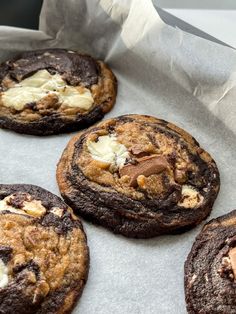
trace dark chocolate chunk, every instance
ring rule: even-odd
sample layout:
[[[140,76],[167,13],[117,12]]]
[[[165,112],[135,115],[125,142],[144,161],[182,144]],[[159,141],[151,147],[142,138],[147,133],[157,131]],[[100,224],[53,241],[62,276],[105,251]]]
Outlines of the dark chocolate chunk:
[[[61,49],[50,49],[46,50],[42,50],[36,51],[26,52],[17,57],[13,60],[8,63],[9,71],[10,76],[19,81],[33,74],[39,70],[46,69],[52,74],[60,73],[69,84],[75,86],[81,83],[85,86],[88,87],[94,84],[97,84],[100,73],[100,68],[96,61],[91,57],[87,55],[78,54],[78,53]]]
[[[4,263],[7,264],[10,260],[12,256],[12,251],[13,251],[11,247],[9,246],[0,245],[0,255],[1,261],[2,259]]]
[[[70,213],[66,212],[65,212],[62,217],[58,217],[58,216],[52,213],[50,213],[46,215],[42,218],[41,223],[43,226],[48,227],[53,226],[58,234],[66,235],[68,232],[72,231],[73,228],[78,227],[80,226],[80,222],[71,220],[71,216]]]
[[[40,278],[40,268],[38,264],[33,260],[29,260],[27,263],[21,264],[16,265],[13,269],[14,274],[18,274],[23,271],[26,270],[33,272],[34,272],[38,281]]]
[[[24,202],[29,198],[29,195],[27,193],[23,193],[19,192],[19,193],[12,194],[10,198],[7,202],[7,204],[11,206],[17,208],[15,209],[20,209],[24,206]]]

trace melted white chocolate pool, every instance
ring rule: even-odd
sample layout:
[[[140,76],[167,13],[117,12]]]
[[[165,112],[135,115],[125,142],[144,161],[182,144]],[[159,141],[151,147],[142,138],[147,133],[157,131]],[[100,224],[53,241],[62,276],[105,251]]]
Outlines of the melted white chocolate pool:
[[[85,88],[70,86],[63,80],[59,74],[52,75],[46,70],[39,70],[34,74],[11,87],[6,91],[1,94],[2,104],[7,107],[11,107],[18,111],[23,110],[25,105],[33,102],[37,102],[49,95],[56,95],[58,98],[60,103],[66,106],[74,108],[79,108],[87,110],[93,105],[94,101],[91,93],[89,89]]]

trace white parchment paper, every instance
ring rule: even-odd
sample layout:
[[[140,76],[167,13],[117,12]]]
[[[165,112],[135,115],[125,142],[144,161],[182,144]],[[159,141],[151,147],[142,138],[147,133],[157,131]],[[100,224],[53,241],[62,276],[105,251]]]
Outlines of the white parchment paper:
[[[107,117],[130,113],[149,114],[168,120],[189,131],[216,160],[221,174],[221,190],[212,212],[211,218],[226,213],[235,207],[236,165],[235,147],[236,141],[236,52],[230,48],[207,41],[168,26],[162,22],[150,0],[45,0],[40,19],[40,31],[34,31],[0,26],[0,59],[4,60],[20,51],[40,48],[57,47],[76,49],[106,61],[114,71],[118,79],[119,89],[116,105]],[[150,240],[133,240],[115,235],[104,229],[84,222],[91,254],[91,265],[87,285],[74,313],[87,314],[147,314],[186,313],[183,284],[183,265],[195,237],[201,226],[182,235],[158,237]],[[26,183],[39,185],[59,195],[55,177],[56,165],[64,148],[72,134],[43,137],[36,137],[17,134],[10,131],[0,130],[0,183]]]

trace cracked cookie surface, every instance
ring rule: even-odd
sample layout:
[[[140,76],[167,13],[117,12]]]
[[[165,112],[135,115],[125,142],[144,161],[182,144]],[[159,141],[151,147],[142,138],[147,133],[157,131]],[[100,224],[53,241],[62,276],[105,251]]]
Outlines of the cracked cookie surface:
[[[0,304],[0,312],[6,314],[18,313],[22,314],[59,313],[63,314],[71,312],[81,294],[87,278],[89,258],[86,237],[79,219],[75,217],[71,209],[58,197],[40,187],[28,185],[0,185]]]
[[[126,115],[102,122],[84,132],[79,133],[69,143],[62,156],[57,169],[57,179],[62,196],[78,214],[93,222],[97,223],[125,236],[145,238],[165,233],[174,233],[186,230],[200,223],[210,212],[219,189],[219,174],[216,164],[209,154],[202,149],[193,137],[183,130],[172,124],[149,116],[133,115]]]
[[[5,62],[0,65],[0,127],[11,129],[17,132],[22,133],[38,135],[44,135],[67,132],[81,129],[86,127],[101,119],[113,106],[115,102],[117,85],[115,76],[109,68],[104,62],[98,61],[87,55],[82,55],[77,52],[61,49],[49,49],[26,52],[12,59]]]
[[[185,263],[185,294],[188,313],[193,314],[201,313],[208,314],[236,314],[236,308],[235,290],[236,284],[236,210],[212,220],[205,225],[195,241]]]

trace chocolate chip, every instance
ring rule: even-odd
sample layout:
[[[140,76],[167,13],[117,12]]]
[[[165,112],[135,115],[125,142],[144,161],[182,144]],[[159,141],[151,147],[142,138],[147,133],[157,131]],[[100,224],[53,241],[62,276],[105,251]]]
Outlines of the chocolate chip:
[[[32,109],[30,110],[36,111],[37,110],[37,106],[36,102],[30,102],[32,103],[27,103],[25,106],[25,108]]]
[[[167,154],[167,159],[169,163],[170,163],[173,167],[176,161],[176,157],[177,158],[176,152],[174,152],[170,153],[168,156]]]
[[[168,166],[168,164],[165,158],[161,156],[153,155],[154,156],[149,156],[141,158],[137,160],[139,162],[135,165],[129,164],[125,165],[119,170],[120,174],[120,176],[128,175],[131,179],[130,180],[130,186],[136,186],[137,184],[137,179],[139,175],[149,176],[153,174],[157,174],[165,170]]]
[[[0,248],[0,257],[6,265],[11,259],[13,250],[12,249],[10,246],[5,246],[1,245]]]
[[[34,273],[38,281],[40,277],[40,268],[38,264],[33,260],[30,260],[29,262],[15,266],[13,269],[14,274],[18,274],[25,270],[26,270],[30,271]]]
[[[135,155],[136,158],[141,158],[149,155],[149,153],[144,151],[140,148],[137,146],[135,148],[135,146],[130,149],[130,150],[133,155]]]

